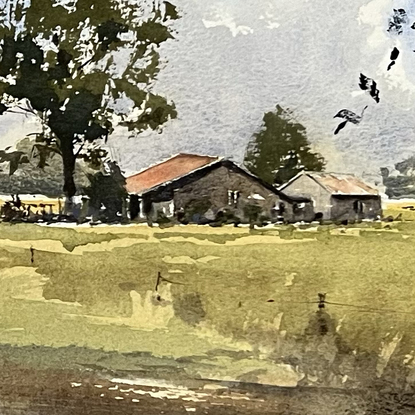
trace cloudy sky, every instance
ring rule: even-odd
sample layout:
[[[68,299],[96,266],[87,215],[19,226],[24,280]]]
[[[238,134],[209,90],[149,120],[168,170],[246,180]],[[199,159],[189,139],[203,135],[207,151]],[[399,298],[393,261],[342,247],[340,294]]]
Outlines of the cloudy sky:
[[[415,3],[410,0],[259,0],[175,0],[184,17],[174,25],[177,31],[176,40],[164,45],[161,51],[165,64],[154,89],[175,102],[179,115],[166,126],[161,134],[152,133],[131,139],[124,130],[118,130],[110,140],[113,151],[127,174],[179,152],[191,152],[225,156],[241,163],[249,137],[261,127],[263,114],[279,104],[294,111],[297,120],[306,126],[309,138],[316,150],[321,152],[328,162],[327,170],[360,173],[377,173],[380,166],[390,166],[415,152],[415,31],[409,27],[415,20]],[[0,125],[0,146],[12,143],[35,128],[32,120],[11,115]],[[359,113],[368,104],[368,108],[360,125],[348,125],[335,137],[333,132],[340,120],[332,117],[341,109],[346,108]],[[405,8],[410,20],[402,35],[391,35],[386,30],[394,8]],[[358,87],[361,72],[377,81],[380,92],[379,105]],[[390,53],[395,45],[401,52],[391,71],[387,71]]]

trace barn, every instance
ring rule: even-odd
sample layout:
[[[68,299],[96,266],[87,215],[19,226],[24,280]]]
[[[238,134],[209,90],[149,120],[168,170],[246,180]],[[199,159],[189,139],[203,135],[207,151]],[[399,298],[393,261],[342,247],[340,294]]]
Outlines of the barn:
[[[126,183],[126,188],[129,195],[129,210],[131,219],[140,221],[159,221],[163,219],[177,220],[183,223],[193,223],[202,224],[216,221],[220,217],[232,217],[237,219],[242,223],[247,223],[259,220],[267,222],[294,222],[311,220],[314,215],[310,200],[304,197],[297,197],[284,194],[274,187],[264,182],[229,160],[217,157],[181,153],[127,178]]]

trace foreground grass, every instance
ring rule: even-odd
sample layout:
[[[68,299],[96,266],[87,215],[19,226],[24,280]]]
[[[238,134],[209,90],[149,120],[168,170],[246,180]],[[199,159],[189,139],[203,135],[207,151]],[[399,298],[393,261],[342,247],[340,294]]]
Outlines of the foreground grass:
[[[399,338],[401,353],[410,354],[415,345],[415,276],[415,222],[394,222],[367,224],[340,228],[332,226],[296,228],[289,226],[251,231],[247,228],[174,227],[165,229],[140,226],[63,229],[31,225],[0,225],[0,342],[19,346],[36,345],[56,347],[76,346],[124,353],[143,352],[144,360],[171,357],[177,366],[181,362],[191,374],[221,378],[240,378],[250,373],[268,373],[261,378],[272,384],[271,374],[280,380],[294,375],[274,362],[284,355],[299,353],[290,339],[302,338],[316,310],[317,293],[326,292],[328,301],[339,304],[326,306],[342,339],[353,350],[378,354],[395,338]],[[152,297],[158,272],[172,283],[163,282],[159,288],[160,302]],[[135,365],[131,359],[124,363],[111,356],[111,367]],[[95,364],[100,359],[85,352],[81,360]],[[33,262],[30,247],[35,247]]]

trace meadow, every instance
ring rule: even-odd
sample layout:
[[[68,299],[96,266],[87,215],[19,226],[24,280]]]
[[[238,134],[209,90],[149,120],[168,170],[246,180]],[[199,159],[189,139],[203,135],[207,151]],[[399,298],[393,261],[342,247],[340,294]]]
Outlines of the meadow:
[[[150,371],[160,376],[175,375],[214,379],[240,380],[290,386],[307,377],[308,382],[325,378],[322,372],[329,369],[331,386],[358,379],[356,356],[372,356],[374,363],[372,370],[382,374],[394,353],[410,365],[415,347],[415,223],[412,212],[395,205],[385,214],[404,213],[400,221],[368,223],[345,226],[272,226],[267,228],[178,226],[164,228],[143,226],[54,227],[28,224],[0,224],[0,351],[1,357],[36,365],[83,366],[122,370]],[[333,329],[322,341],[315,329],[318,293],[326,293],[325,317]],[[163,277],[155,291],[158,273]]]

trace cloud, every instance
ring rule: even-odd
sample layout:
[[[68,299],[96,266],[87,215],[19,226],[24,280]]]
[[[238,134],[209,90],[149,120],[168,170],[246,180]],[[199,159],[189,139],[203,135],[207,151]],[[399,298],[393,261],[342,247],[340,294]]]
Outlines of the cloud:
[[[234,38],[239,34],[246,35],[253,33],[253,29],[248,26],[241,25],[237,25],[232,17],[228,16],[223,16],[223,17],[215,21],[202,19],[203,22],[206,28],[210,28],[223,26],[228,28],[231,32]]]
[[[273,12],[267,11],[266,10],[265,15],[262,15],[258,18],[261,20],[266,20],[264,21],[268,24],[267,25],[266,27],[269,29],[275,29],[279,27],[280,27],[280,23],[275,19]],[[269,4],[268,6],[270,7],[271,5]]]
[[[390,71],[387,71],[387,67],[390,62],[390,51],[388,50],[383,59],[380,63],[378,69],[378,74],[383,76],[386,81],[389,90],[397,88],[404,92],[415,93],[415,85],[408,77],[403,60],[404,60],[405,56],[399,56],[395,64]],[[404,49],[401,42],[397,40],[396,47],[400,50]]]
[[[267,28],[271,29],[275,29],[279,27],[280,27],[280,23],[273,21],[268,21]]]
[[[358,21],[360,25],[366,25],[372,27],[373,31],[367,38],[367,43],[370,48],[375,49],[387,45],[390,39],[387,34],[386,30],[388,22],[388,15],[392,12],[393,8],[390,0],[372,0],[367,4],[360,7],[358,17]]]
[[[352,97],[357,97],[365,94],[365,91],[359,90],[361,91],[355,91],[351,92]]]
[[[386,22],[385,16],[385,9],[390,13],[392,10],[391,0],[372,0],[367,4],[360,7],[358,16],[358,20],[360,24],[367,24],[371,26],[377,26],[381,25]]]
[[[246,20],[247,14],[240,14],[240,7],[237,7],[237,3],[217,2],[210,5],[208,9],[209,10],[202,20],[204,25],[206,28],[223,27],[228,28],[234,38],[239,35],[246,35],[251,34],[255,31],[250,26],[238,24],[242,20]]]

